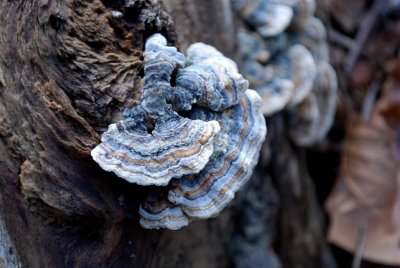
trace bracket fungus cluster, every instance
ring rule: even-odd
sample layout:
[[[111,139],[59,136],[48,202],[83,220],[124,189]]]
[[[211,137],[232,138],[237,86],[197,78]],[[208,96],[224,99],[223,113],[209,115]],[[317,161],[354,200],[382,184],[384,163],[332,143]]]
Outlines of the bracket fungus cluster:
[[[266,134],[266,127],[261,108],[261,99],[256,92],[248,88],[248,82],[239,74],[235,63],[223,55],[213,47],[200,43],[193,44],[188,48],[186,57],[174,47],[168,46],[165,38],[158,33],[148,39],[145,46],[144,61],[145,83],[141,104],[125,111],[123,120],[110,126],[101,138],[101,142],[92,152],[92,157],[104,170],[111,171],[127,181],[141,185],[158,185],[157,189],[149,195],[138,211],[141,216],[140,223],[145,228],[161,228],[178,229],[186,225],[192,220],[214,217],[232,200],[237,190],[248,180],[257,161],[260,149]]]
[[[335,72],[329,63],[329,55],[325,29],[321,21],[314,16],[316,5],[314,0],[232,0],[233,6],[243,21],[243,26],[238,36],[240,49],[244,62],[242,70],[243,75],[249,80],[250,84],[261,96],[263,102],[262,107],[263,113],[268,116],[285,109],[288,114],[290,129],[290,136],[295,143],[301,146],[310,145],[320,140],[326,135],[332,124],[336,105],[337,80]]]

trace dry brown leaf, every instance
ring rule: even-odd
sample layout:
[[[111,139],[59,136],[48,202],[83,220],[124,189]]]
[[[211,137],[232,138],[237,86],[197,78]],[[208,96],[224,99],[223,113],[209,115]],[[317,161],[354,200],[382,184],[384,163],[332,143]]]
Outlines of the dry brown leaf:
[[[371,116],[366,122],[362,122],[359,118],[355,119],[350,126],[341,160],[340,173],[337,183],[327,202],[327,210],[331,219],[331,224],[328,236],[329,241],[351,252],[355,253],[359,249],[357,243],[360,239],[360,234],[365,235],[363,258],[375,262],[400,266],[400,182],[399,161],[396,155],[396,133],[394,128],[400,122],[399,99],[393,98],[393,90],[387,90],[376,106]]]

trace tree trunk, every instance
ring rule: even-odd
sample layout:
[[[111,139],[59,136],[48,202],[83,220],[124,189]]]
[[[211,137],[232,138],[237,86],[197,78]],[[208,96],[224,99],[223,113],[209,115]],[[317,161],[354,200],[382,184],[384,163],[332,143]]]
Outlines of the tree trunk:
[[[165,0],[161,3],[156,0],[58,0],[0,1],[0,154],[0,267],[160,267],[229,267],[234,263],[239,266],[232,256],[232,238],[243,233],[243,214],[248,208],[242,204],[247,190],[241,191],[238,201],[215,219],[190,223],[188,227],[178,231],[142,229],[138,223],[138,207],[148,192],[147,188],[127,183],[113,174],[105,172],[92,161],[89,153],[99,142],[100,135],[107,125],[118,120],[125,108],[137,104],[141,94],[141,78],[143,74],[142,53],[145,39],[156,31],[164,34],[171,44],[176,44],[183,52],[192,42],[201,41],[213,45],[227,56],[235,59],[240,66],[240,59],[236,52],[236,41],[235,17],[231,10],[229,0],[214,1],[204,0]],[[278,257],[272,267],[277,267],[280,261],[284,267],[324,267],[325,248],[320,246],[323,240],[318,210],[315,206],[314,191],[304,170],[298,170],[289,181],[276,178],[280,201],[269,203],[276,211],[280,202],[278,222],[275,213],[264,211],[267,215],[258,219],[276,227],[265,229],[267,242],[262,245],[268,250],[273,239],[279,242]],[[288,215],[296,218],[301,211],[314,221],[299,224],[295,221],[296,244],[291,243]],[[260,165],[253,181],[248,185],[247,189],[260,182],[267,167]],[[289,198],[298,195],[294,190],[297,177],[302,197],[292,200],[302,202],[303,208],[297,207]],[[298,249],[307,240],[307,249],[290,255],[283,254]],[[285,157],[297,157],[297,152],[288,150]],[[267,188],[275,192],[271,183],[267,182]],[[283,146],[289,146],[288,140],[282,140]]]

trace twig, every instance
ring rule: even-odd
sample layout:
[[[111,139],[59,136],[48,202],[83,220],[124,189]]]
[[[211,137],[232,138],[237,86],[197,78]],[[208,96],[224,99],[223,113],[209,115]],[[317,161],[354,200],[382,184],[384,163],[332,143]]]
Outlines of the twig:
[[[352,268],[360,268],[361,266],[362,257],[364,250],[365,246],[365,242],[367,227],[367,225],[363,225],[359,230],[359,231],[356,243],[356,249],[353,260],[352,264]]]
[[[368,120],[372,112],[375,103],[376,97],[380,89],[381,84],[381,80],[374,80],[374,81],[369,87],[367,91],[367,94],[364,100],[362,108],[361,116],[361,120],[364,122]]]
[[[366,16],[361,23],[361,27],[357,34],[355,42],[350,51],[347,58],[346,65],[346,70],[349,75],[354,67],[355,63],[364,47],[367,40],[377,23],[381,13],[385,5],[386,1],[384,0],[375,0],[372,7],[371,7]]]
[[[327,33],[328,33],[328,40],[335,44],[340,46],[349,50],[354,46],[355,41],[352,39],[343,34],[342,34],[335,30],[330,28]]]

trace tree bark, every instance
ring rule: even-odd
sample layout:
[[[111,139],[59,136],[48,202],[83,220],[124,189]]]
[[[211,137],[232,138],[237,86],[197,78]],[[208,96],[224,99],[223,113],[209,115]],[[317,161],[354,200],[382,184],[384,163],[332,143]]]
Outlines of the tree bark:
[[[110,173],[105,172],[91,160],[90,151],[99,143],[100,135],[109,123],[117,121],[125,108],[137,104],[141,95],[141,78],[143,74],[142,54],[145,38],[156,32],[162,32],[170,42],[185,51],[189,44],[200,41],[213,45],[240,64],[240,59],[236,51],[236,39],[235,19],[228,0],[215,1],[201,0],[166,0],[161,2],[154,0],[68,0],[0,1],[0,152],[2,156],[0,163],[0,266],[15,267],[226,267],[233,265],[229,247],[231,238],[238,230],[237,219],[246,208],[240,205],[233,214],[232,206],[215,219],[191,223],[187,228],[177,231],[142,229],[138,223],[138,207],[149,190],[145,187],[130,184]],[[322,261],[310,261],[309,252],[300,252],[300,256],[285,256],[283,267],[298,261],[299,267],[321,267]],[[283,182],[275,186],[282,192],[281,212],[293,206],[286,195],[292,196],[293,184]],[[301,200],[306,206],[316,201],[307,198],[313,195],[312,186],[303,185],[306,189]],[[282,244],[281,252],[297,249],[299,245]],[[282,225],[281,233],[274,239],[290,239],[285,232],[286,226]],[[275,223],[275,212],[259,219]],[[318,235],[309,241],[312,247],[318,247]],[[322,249],[316,248],[315,255],[321,256]],[[267,228],[266,232],[274,232],[275,228]],[[301,230],[314,223],[307,222]],[[274,235],[270,233],[267,239],[271,240]],[[305,178],[299,173],[299,180]],[[311,218],[315,211],[309,211]],[[322,224],[316,217],[317,225]]]

